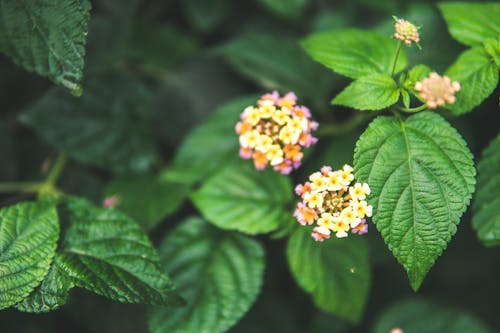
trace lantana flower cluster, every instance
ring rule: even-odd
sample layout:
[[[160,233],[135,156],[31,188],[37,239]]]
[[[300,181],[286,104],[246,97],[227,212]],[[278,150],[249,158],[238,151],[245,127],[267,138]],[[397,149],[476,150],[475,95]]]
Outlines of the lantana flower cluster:
[[[287,174],[300,166],[303,155],[302,148],[306,148],[317,142],[317,138],[313,137],[311,132],[317,129],[318,123],[311,120],[310,110],[304,106],[296,105],[297,97],[292,91],[281,97],[277,91],[264,95],[257,101],[257,107],[248,106],[241,115],[241,121],[236,124],[236,132],[239,136],[240,148],[240,156],[245,159],[252,158],[256,169],[261,170],[270,165],[277,171]]]
[[[422,79],[422,81],[416,82],[414,88],[419,94],[422,99],[426,102],[428,108],[435,109],[439,106],[443,106],[445,103],[452,104],[456,101],[455,93],[462,89],[458,81],[452,81],[448,76],[441,76],[435,72],[431,72],[428,77]]]
[[[366,217],[372,217],[372,206],[367,204],[366,200],[366,196],[370,194],[370,187],[365,183],[354,182],[353,168],[347,164],[341,170],[332,171],[331,167],[325,166],[318,172],[311,174],[308,181],[297,186],[295,192],[303,199],[297,205],[294,215],[298,222],[302,225],[315,225],[311,236],[317,241],[322,241],[329,238],[333,232],[337,238],[347,237],[349,232],[356,234],[364,234],[368,232],[368,227],[366,223]]]
[[[396,20],[394,27],[395,32],[394,33],[394,38],[398,39],[407,45],[414,43],[418,44],[420,40],[420,35],[419,37],[418,29],[415,25],[408,21],[403,19],[399,19],[395,18]]]

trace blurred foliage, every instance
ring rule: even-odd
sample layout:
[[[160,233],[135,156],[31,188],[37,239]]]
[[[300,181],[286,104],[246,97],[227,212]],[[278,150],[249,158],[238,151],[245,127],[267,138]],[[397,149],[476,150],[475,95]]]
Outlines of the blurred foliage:
[[[498,73],[492,63],[477,61],[483,54],[474,47],[459,60],[458,55],[466,47],[452,38],[435,1],[383,1],[265,0],[243,1],[215,0],[92,0],[83,71],[83,97],[76,99],[64,88],[55,87],[51,81],[24,70],[2,53],[0,60],[0,182],[43,178],[56,150],[66,151],[74,160],[66,169],[60,183],[62,190],[101,202],[105,195],[122,195],[122,210],[153,231],[150,235],[157,242],[187,226],[178,223],[196,212],[194,206],[182,201],[192,193],[198,193],[198,205],[207,220],[211,217],[200,201],[205,191],[217,189],[216,179],[200,188],[200,183],[228,163],[230,151],[237,152],[237,143],[225,140],[233,134],[234,124],[228,117],[235,116],[258,95],[273,89],[296,91],[300,103],[311,107],[313,118],[323,124],[333,124],[351,117],[354,112],[328,103],[350,82],[311,59],[300,46],[300,40],[314,32],[324,33],[333,29],[368,29],[381,38],[392,35],[392,14],[421,24],[422,50],[405,48],[409,69],[422,62],[433,70],[453,72],[453,62],[462,61],[472,68],[470,73],[458,72],[490,85],[488,93],[480,89],[476,95],[494,93],[472,112],[450,120],[464,135],[477,161],[484,149],[498,135]],[[394,327],[409,327],[403,332],[491,332],[499,329],[500,287],[500,253],[497,248],[486,248],[477,239],[471,224],[471,214],[465,214],[452,243],[428,276],[417,296],[408,286],[403,271],[384,245],[378,233],[370,232],[367,240],[373,289],[355,291],[368,294],[366,304],[351,304],[343,317],[359,322],[354,324],[334,315],[324,314],[314,306],[313,299],[297,286],[292,276],[301,265],[287,266],[286,239],[273,240],[263,236],[252,239],[230,234],[250,247],[264,246],[267,255],[262,292],[258,295],[249,285],[247,300],[258,299],[248,313],[235,311],[242,319],[229,332],[387,332]],[[147,306],[118,304],[80,290],[71,290],[67,306],[45,315],[33,316],[10,309],[0,312],[1,332],[147,332]],[[365,125],[345,131],[343,135],[322,140],[306,158],[304,166],[292,175],[292,184],[303,182],[307,174],[323,163],[337,167],[351,162],[354,145]],[[201,274],[193,270],[186,281],[177,283],[181,288],[200,287]],[[10,196],[0,194],[2,207],[31,197],[25,194]],[[276,178],[249,179],[240,181],[265,182],[281,195],[280,186],[289,188],[289,183],[275,186]],[[166,245],[163,241],[161,256],[183,249],[183,243]],[[498,42],[494,38],[486,43],[488,56],[498,57]],[[68,88],[58,75],[41,68],[39,72]],[[228,250],[240,251],[237,260],[249,260],[236,240]],[[498,15],[489,12],[490,18],[479,17],[476,21],[500,24]],[[313,277],[307,277],[304,289],[314,289]],[[197,235],[202,247],[215,240]],[[316,304],[343,307],[315,297]],[[4,21],[0,20],[0,48],[5,48],[2,37]],[[256,268],[259,274],[262,249],[258,248]],[[77,70],[76,80],[70,82],[70,91],[81,80]],[[476,47],[475,39],[465,38],[463,43]],[[271,221],[268,230],[284,227]],[[175,196],[159,203],[168,191]],[[382,57],[392,59],[392,51],[383,52]],[[222,260],[215,251],[213,266]],[[272,220],[268,210],[258,213]],[[434,323],[434,331],[422,324]],[[412,79],[422,78],[415,70]],[[87,1],[71,1],[84,6]],[[235,322],[224,322],[225,329]],[[0,0],[0,5],[12,1]]]

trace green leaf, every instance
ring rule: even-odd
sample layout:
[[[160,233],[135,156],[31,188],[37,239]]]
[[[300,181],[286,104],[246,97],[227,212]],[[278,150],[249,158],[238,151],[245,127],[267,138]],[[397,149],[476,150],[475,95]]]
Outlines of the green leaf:
[[[311,229],[304,227],[297,230],[290,238],[287,247],[287,258],[293,275],[299,286],[312,295],[315,305],[322,310],[356,323],[361,319],[370,288],[370,272],[368,256],[368,247],[364,239],[354,236],[344,239],[332,239],[317,243],[311,236]]]
[[[46,203],[35,203],[26,202],[0,209],[0,309],[5,309],[17,303],[29,295],[34,288],[39,285],[49,271],[50,266],[55,254],[59,232],[59,224],[56,210],[54,206]]]
[[[239,163],[230,164],[205,182],[199,190],[193,194],[192,199],[197,208],[207,220],[222,229],[235,230],[250,234],[267,233],[275,230],[282,224],[287,223],[292,212],[289,208],[293,193],[289,178],[268,168],[263,171],[257,171],[251,161],[239,161]]]
[[[454,234],[461,216],[469,204],[475,185],[475,172],[472,156],[463,139],[454,128],[440,116],[431,112],[421,112],[404,120],[393,117],[377,117],[361,136],[356,146],[354,157],[354,166],[356,178],[361,182],[367,182],[373,191],[367,200],[374,208],[373,220],[389,248],[397,259],[407,271],[412,288],[417,291],[425,276]]]
[[[87,93],[80,99],[75,99],[69,96],[59,89],[52,90],[20,117],[22,121],[35,129],[45,140],[58,149],[66,153],[75,160],[94,166],[111,170],[117,174],[144,172],[149,168],[155,157],[155,148],[154,143],[146,125],[149,97],[149,91],[138,81],[134,81],[131,77],[114,74],[106,77],[99,77],[89,83]]]
[[[404,88],[406,88],[406,89],[414,92],[414,87],[416,82],[420,81],[424,78],[428,76],[432,71],[428,66],[421,64],[415,66],[407,72],[409,73],[403,83]]]
[[[393,64],[396,50],[396,41],[373,32],[351,29],[353,30],[342,30],[316,33],[307,37],[302,41],[302,45],[307,52],[316,60],[339,74],[355,79],[372,74],[391,74]],[[403,70],[407,64],[407,59],[404,50],[401,49],[398,62],[396,68],[396,72]]]
[[[400,92],[394,79],[385,74],[372,74],[370,75],[364,76],[354,81],[332,100],[332,104],[337,105],[341,105],[360,110],[380,110],[388,107],[396,103],[399,98]]]
[[[308,0],[258,0],[265,6],[277,14],[286,18],[298,18],[302,13],[309,2]]]
[[[45,277],[42,282],[31,294],[15,306],[20,311],[31,313],[45,313],[59,308],[67,302],[69,291],[74,285],[69,277],[61,269],[58,263],[59,257],[56,255],[48,273]]]
[[[180,3],[185,13],[190,24],[200,31],[210,31],[215,29],[221,22],[224,18],[227,12],[229,4],[228,0],[185,0]]]
[[[472,221],[473,228],[475,229],[481,242],[488,246],[500,245],[500,194],[498,190],[500,186],[500,135],[498,135],[489,145],[484,151],[482,159],[478,164],[478,177],[477,192],[474,200],[473,207],[474,214]]]
[[[439,7],[447,23],[450,33],[455,39],[464,44],[470,46],[475,46],[480,45],[488,38],[498,38],[500,31],[500,3],[465,3],[457,2],[455,3],[440,3]]]
[[[117,179],[108,184],[105,190],[105,196],[117,196],[118,200],[116,208],[122,211],[131,217],[147,230],[151,230],[153,228],[166,217],[175,212],[187,196],[188,188],[185,184],[181,184],[162,179],[156,176],[143,176],[141,177]]]
[[[65,1],[64,5],[49,0],[27,1],[17,1],[1,0],[0,5],[0,15],[2,19],[0,25],[0,51],[12,58],[14,62],[28,70],[50,78],[53,82],[66,88],[76,95],[80,95],[82,91],[81,84],[83,74],[85,47],[89,17],[91,6],[87,0],[71,0]]]
[[[76,198],[67,198],[62,215],[69,227],[66,232],[62,246],[62,251],[58,262],[61,268],[71,279],[75,285],[109,298],[126,303],[144,303],[156,305],[178,305],[182,303],[180,298],[175,292],[169,277],[161,272],[158,255],[150,241],[140,226],[124,214],[112,209],[97,208],[85,200]]]
[[[458,81],[461,85],[461,89],[456,95],[457,101],[450,107],[454,115],[459,115],[470,111],[483,102],[495,89],[498,83],[499,77],[499,69],[493,60],[488,54],[483,47],[477,47],[463,52],[447,71],[446,75],[452,79]]]
[[[237,39],[224,46],[221,50],[235,68],[242,74],[270,90],[293,91],[301,98],[306,95],[313,101],[323,101],[331,92],[334,76],[327,72],[318,64],[311,60],[295,41],[285,39],[281,37],[274,37],[267,35],[254,35]]]
[[[225,332],[243,316],[255,301],[261,288],[265,264],[264,249],[257,241],[235,233],[224,232],[212,227],[199,218],[194,217],[188,219],[180,225],[164,239],[160,248],[160,256],[168,272],[178,281],[179,292],[186,298],[188,305],[182,308],[173,310],[162,308],[153,308],[150,312],[149,325],[151,333],[188,333],[209,332],[214,333]]]
[[[491,58],[499,68],[500,71],[500,34],[498,38],[499,39],[487,39],[483,44],[485,50]]]
[[[388,309],[384,311],[374,326],[373,333],[386,333],[395,328],[399,328],[405,333],[444,333],[462,333],[466,332],[481,333],[490,333],[491,331],[480,321],[471,314],[453,307],[448,307],[421,300],[406,300],[395,304]]]
[[[223,167],[232,156],[237,157],[239,144],[237,135],[235,132],[235,126],[239,119],[239,116],[247,106],[256,104],[258,97],[256,96],[242,98],[236,99],[225,104],[213,113],[214,114],[202,124],[195,128],[186,138],[178,149],[172,165],[165,173],[164,178],[179,182],[190,184],[206,178],[208,176]]]

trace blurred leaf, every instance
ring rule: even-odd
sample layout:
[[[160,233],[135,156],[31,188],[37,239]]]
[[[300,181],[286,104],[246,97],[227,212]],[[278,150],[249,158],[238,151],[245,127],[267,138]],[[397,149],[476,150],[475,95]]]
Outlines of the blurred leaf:
[[[323,102],[330,93],[332,88],[334,77],[320,66],[310,59],[295,41],[263,35],[255,35],[234,40],[222,48],[222,52],[236,69],[244,75],[270,90],[276,89],[282,92],[293,91],[298,95],[299,99],[307,98],[316,105],[322,106]]]
[[[69,291],[74,285],[68,276],[61,269],[58,263],[58,255],[56,255],[48,273],[45,277],[42,282],[31,294],[15,306],[20,311],[31,313],[44,313],[55,310],[66,304],[69,292]]]
[[[17,303],[27,297],[34,288],[39,285],[49,271],[50,266],[55,254],[59,232],[59,224],[55,206],[45,203],[39,203],[23,202],[0,210],[0,309],[5,309]]]
[[[396,42],[384,36],[368,31],[350,29],[315,33],[309,36],[302,41],[302,45],[312,58],[326,66],[339,74],[355,79],[372,74],[391,74],[396,50]],[[407,64],[407,60],[404,50],[402,49],[399,56],[396,68],[396,73],[404,69]]]
[[[332,104],[337,105],[341,105],[364,111],[365,110],[380,110],[388,107],[396,103],[399,98],[400,92],[396,83],[393,78],[385,74],[372,74],[367,76],[363,76],[354,81],[332,100]]]
[[[298,18],[302,13],[306,7],[309,4],[309,0],[258,0],[269,9],[277,14],[286,18]]]
[[[14,139],[14,131],[12,131],[10,126],[5,122],[4,118],[0,118],[0,155],[2,158],[2,163],[0,163],[0,180],[8,180],[14,178],[17,172],[16,167],[17,162],[15,158]]]
[[[0,4],[0,15],[3,29],[0,29],[0,51],[8,55],[15,62],[29,71],[34,71],[43,76],[48,77],[57,84],[69,89],[73,94],[78,95],[82,93],[81,83],[83,74],[85,47],[87,28],[91,6],[87,0],[68,0],[63,5],[48,0],[28,1],[16,1],[2,0]]]
[[[233,100],[225,104],[215,111],[210,118],[190,132],[178,149],[171,168],[167,169],[165,178],[175,181],[191,184],[205,178],[216,171],[223,167],[232,156],[237,156],[239,144],[237,135],[235,132],[235,125],[239,120],[239,116],[247,106],[255,104],[258,97],[253,96]]]
[[[450,67],[446,73],[452,80],[458,81],[461,85],[461,90],[456,94],[457,102],[450,107],[454,115],[460,115],[469,112],[482,103],[495,89],[498,83],[499,77],[499,68],[483,47],[476,47],[468,50],[462,53],[459,57]]]
[[[151,230],[166,217],[175,212],[187,196],[188,189],[186,185],[164,180],[157,176],[144,176],[140,177],[116,179],[108,184],[105,190],[106,197],[116,196],[119,202],[115,207],[130,216],[142,226],[146,230]]]
[[[194,217],[186,220],[167,236],[161,245],[160,256],[168,272],[178,281],[179,291],[186,299],[189,305],[175,310],[163,308],[154,308],[150,310],[149,326],[152,333],[176,332],[189,333],[208,332],[212,333],[225,332],[241,318],[255,301],[262,285],[265,261],[264,256],[264,249],[257,241],[235,233],[224,232],[212,227],[199,218]]]
[[[224,18],[228,10],[230,2],[227,0],[184,0],[180,3],[190,24],[200,31],[208,32],[217,28]]]
[[[135,81],[132,77],[113,74],[113,76],[96,78],[88,84],[87,92],[81,99],[77,99],[58,89],[50,91],[27,112],[20,117],[22,121],[35,129],[47,142],[76,160],[86,164],[110,170],[117,174],[144,172],[149,168],[155,158],[155,147],[145,122],[149,108],[148,104],[150,100],[149,92],[139,81]]]
[[[203,183],[202,187],[192,195],[193,203],[207,220],[220,228],[228,230],[235,230],[250,234],[267,233],[275,230],[283,223],[289,220],[291,212],[289,208],[292,198],[292,188],[289,178],[274,171],[269,168],[263,171],[257,171],[251,161],[238,161],[238,163],[230,164]]]
[[[451,3],[439,3],[439,8],[447,23],[450,33],[455,39],[464,44],[470,46],[474,46],[481,45],[488,38],[498,38],[500,31],[500,3],[463,3],[459,2]]]
[[[472,223],[480,241],[487,246],[491,246],[500,245],[500,193],[498,193],[500,186],[500,135],[498,135],[483,152],[481,161],[478,164],[478,179],[477,192],[475,197],[473,206],[474,212]]]
[[[374,326],[373,333],[388,333],[395,328],[399,328],[405,333],[444,333],[463,333],[467,332],[474,333],[490,333],[490,330],[470,313],[450,307],[434,304],[427,301],[419,300],[407,300],[395,304],[383,313]]]
[[[372,192],[367,201],[374,207],[373,220],[389,248],[407,272],[412,288],[417,291],[426,275],[455,233],[461,216],[469,204],[475,186],[475,171],[472,156],[465,142],[458,132],[438,114],[427,111],[410,116],[405,120],[394,117],[377,117],[362,135],[356,145],[354,160],[355,175],[359,181],[369,183]]]
[[[74,284],[100,295],[125,303],[145,303],[155,305],[175,306],[182,303],[167,275],[161,273],[158,254],[142,229],[132,220],[127,216],[115,210],[96,207],[83,199],[67,197],[63,209],[63,218],[69,226],[64,237],[61,253],[58,262],[61,268],[71,279]]]
[[[287,256],[291,271],[299,286],[312,295],[315,305],[322,310],[353,322],[357,322],[361,319],[370,288],[370,272],[368,256],[368,247],[364,239],[354,236],[344,239],[331,239],[324,242],[316,242],[311,236],[311,228],[304,227],[297,230],[289,240],[287,247]]]
[[[343,12],[336,10],[322,10],[317,13],[313,20],[311,24],[311,30],[315,32],[333,30],[344,28],[348,26],[352,23],[353,18],[351,14],[347,12],[343,11]]]

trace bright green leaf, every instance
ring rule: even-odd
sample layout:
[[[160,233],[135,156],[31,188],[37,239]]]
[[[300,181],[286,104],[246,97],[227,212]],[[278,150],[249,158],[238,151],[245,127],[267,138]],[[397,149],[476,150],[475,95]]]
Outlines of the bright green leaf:
[[[396,103],[399,98],[400,92],[395,81],[389,76],[385,74],[373,74],[361,77],[353,82],[332,100],[332,104],[345,106],[364,111],[365,110],[380,110],[388,107]]]
[[[498,38],[500,31],[500,3],[465,3],[461,2],[451,3],[439,3],[439,7],[447,23],[451,35],[457,40],[465,45],[474,46],[480,45],[488,38]]]
[[[268,168],[263,171],[257,171],[251,161],[240,161],[236,163],[230,164],[205,182],[199,190],[193,194],[192,198],[195,205],[206,219],[218,227],[229,230],[236,230],[250,234],[266,233],[276,230],[279,226],[288,222],[291,211],[289,206],[292,199],[293,191],[289,178]]]
[[[115,210],[96,207],[85,200],[74,198],[67,198],[62,211],[62,217],[69,226],[65,234],[61,253],[58,262],[62,270],[70,277],[74,284],[93,292],[118,301],[128,303],[144,303],[156,305],[178,305],[182,302],[175,292],[169,277],[161,272],[158,254],[141,227],[127,216]]]
[[[82,92],[81,83],[83,75],[86,35],[91,5],[87,0],[67,0],[63,4],[48,0],[26,1],[19,1],[1,0],[0,5],[0,51],[8,55],[19,65],[30,71],[34,71],[43,76],[48,77],[57,84],[62,85],[78,96]]]
[[[432,71],[428,66],[421,64],[415,66],[408,71],[408,74],[403,83],[403,86],[407,89],[411,91],[414,91],[414,87],[416,82],[420,81],[424,78],[428,76]]]
[[[118,174],[143,172],[149,168],[155,157],[155,146],[146,124],[149,98],[149,91],[138,81],[134,81],[131,77],[113,74],[113,76],[96,78],[93,82],[89,83],[87,93],[80,99],[72,98],[59,89],[52,90],[40,100],[26,113],[21,116],[21,120],[35,129],[45,140],[58,149],[66,153],[77,161],[110,170]]]
[[[254,96],[237,99],[227,103],[214,112],[212,116],[192,131],[183,142],[179,148],[174,159],[172,167],[167,170],[163,178],[190,184],[205,178],[219,169],[224,166],[231,157],[237,158],[239,145],[235,127],[240,118],[239,116],[247,106],[255,104],[258,97]]]
[[[374,326],[373,333],[388,333],[395,328],[399,328],[405,333],[463,333],[467,332],[474,333],[490,333],[491,331],[480,321],[471,314],[453,307],[447,307],[421,300],[407,300],[395,304],[388,309],[384,311]]]
[[[484,151],[482,159],[478,165],[478,177],[477,192],[474,201],[473,207],[474,213],[472,222],[480,240],[484,244],[488,246],[500,245],[500,195],[499,191],[500,185],[500,135],[498,135]]]
[[[500,71],[500,34],[498,39],[488,39],[484,41],[483,45],[486,52],[493,60],[499,69]]]
[[[305,8],[309,2],[308,0],[258,0],[263,4],[271,10],[277,14],[286,18],[298,18],[302,13]]]
[[[118,201],[116,208],[124,212],[131,217],[147,230],[151,230],[163,219],[176,211],[186,197],[189,188],[184,184],[175,183],[167,180],[163,180],[159,177],[155,176],[143,176],[141,177],[117,179],[108,184],[105,190],[106,197],[116,196]]]
[[[0,209],[0,309],[5,309],[17,303],[29,295],[34,288],[39,285],[49,271],[51,263],[54,257],[59,235],[59,224],[56,210],[54,206],[46,203],[32,203],[26,202]]]
[[[225,332],[241,318],[255,301],[262,285],[264,266],[264,249],[257,241],[235,233],[230,233],[219,230],[211,226],[199,218],[189,218],[168,235],[162,243],[160,250],[160,255],[166,269],[178,282],[179,292],[187,301],[187,306],[174,310],[162,308],[153,308],[150,313],[149,326],[152,333],[191,333],[208,332],[212,333]]]
[[[222,52],[239,72],[270,90],[276,89],[282,92],[293,91],[301,98],[305,95],[315,101],[323,101],[331,92],[334,76],[312,60],[308,56],[295,41],[264,35],[255,35],[234,40],[222,48]]]
[[[354,322],[358,322],[362,316],[370,288],[370,273],[367,242],[358,236],[353,236],[346,239],[332,239],[317,243],[311,236],[311,228],[304,227],[297,230],[289,240],[287,247],[287,256],[291,271],[298,284],[306,291],[311,294],[317,307],[324,311],[334,314]]]
[[[56,255],[48,273],[45,277],[42,282],[31,294],[16,305],[16,308],[21,311],[31,313],[45,313],[59,308],[65,304],[67,300],[69,291],[74,285],[71,280],[61,269],[58,263],[58,256]]]
[[[460,56],[451,66],[445,74],[453,80],[458,81],[461,85],[461,89],[456,95],[457,101],[450,107],[455,115],[459,115],[470,111],[480,104],[494,91],[498,83],[499,77],[499,69],[493,60],[483,47],[477,47],[463,52]]]
[[[307,52],[317,61],[336,72],[342,75],[355,79],[372,74],[391,74],[396,50],[396,42],[387,37],[372,32],[360,30],[339,30],[337,31],[321,32],[309,36],[302,41],[302,45]],[[396,68],[396,72],[403,70],[407,64],[407,59],[403,48],[400,53],[398,62]]]
[[[362,135],[357,143],[354,156],[355,175],[359,181],[368,183],[372,191],[367,201],[374,207],[373,220],[389,248],[397,259],[407,271],[411,285],[414,290],[418,289],[427,273],[454,235],[461,216],[469,204],[475,186],[475,171],[471,153],[460,134],[440,116],[430,112],[421,112],[404,120],[393,117],[377,117]]]

